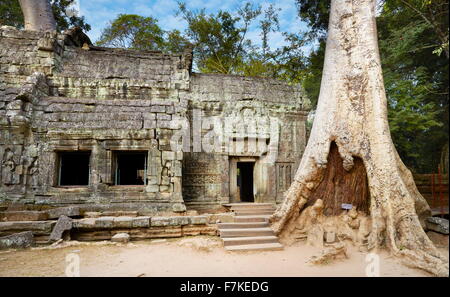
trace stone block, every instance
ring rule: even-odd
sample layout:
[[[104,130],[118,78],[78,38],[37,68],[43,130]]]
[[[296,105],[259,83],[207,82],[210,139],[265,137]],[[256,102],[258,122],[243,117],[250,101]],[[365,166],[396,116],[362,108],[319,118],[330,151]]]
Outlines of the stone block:
[[[171,161],[172,160],[176,160],[176,156],[175,152],[171,151],[163,151],[162,154],[162,158],[164,161],[167,160]]]
[[[172,217],[152,217],[151,220],[150,224],[152,227],[171,226],[180,226],[189,224],[189,217],[181,216],[176,216]]]
[[[336,233],[334,232],[325,232],[325,242],[328,243],[332,243],[336,241]]]
[[[34,242],[33,232],[29,231],[25,231],[27,232],[22,232],[13,234],[11,235],[0,237],[0,249],[17,248],[24,248],[32,246]]]
[[[68,217],[73,217],[80,216],[80,211],[79,207],[75,206],[70,206],[68,207],[64,207],[51,209],[47,210],[49,220],[50,219],[57,219],[61,216],[64,215]]]
[[[95,220],[95,227],[101,229],[108,229],[113,228],[114,217],[101,217],[96,219]]]
[[[113,227],[116,228],[131,228],[132,226],[132,217],[115,217],[113,220]]]
[[[0,222],[0,232],[24,231],[33,231],[33,234],[50,234],[53,228],[53,226],[57,223],[54,221],[16,221],[14,222]]]
[[[443,218],[435,217],[430,217],[426,219],[426,226],[428,230],[430,230],[443,234],[448,235],[449,233],[449,220]]]
[[[0,212],[0,220],[3,221],[44,221],[48,219],[48,216],[47,212],[39,211],[7,211],[5,212]]]
[[[132,228],[146,228],[150,226],[150,222],[151,218],[148,216],[138,216],[140,217],[136,217],[132,218]]]
[[[136,217],[138,213],[137,211],[104,211],[101,216],[119,216],[132,217]]]
[[[60,239],[62,239],[63,233],[66,231],[70,231],[72,228],[72,219],[64,215],[62,215],[58,220],[55,225],[50,236],[49,241],[56,241]]]
[[[85,218],[97,218],[101,216],[103,214],[100,212],[85,212],[84,215]]]
[[[172,119],[171,115],[163,113],[158,113],[156,118],[158,119],[156,120],[161,120],[170,121]]]
[[[73,228],[80,229],[95,229],[96,225],[96,218],[87,218],[83,219],[75,220],[73,222]]]
[[[195,225],[199,225],[206,224],[208,223],[208,219],[207,216],[191,216],[189,217],[190,221],[190,224]]]
[[[112,235],[111,241],[114,242],[121,243],[125,243],[129,242],[130,238],[130,235],[127,233],[118,233],[113,236]]]
[[[159,185],[157,184],[155,185],[147,185],[146,187],[146,191],[151,193],[155,193],[159,192]]]
[[[165,113],[165,106],[157,105],[153,106],[152,106],[150,110],[151,112],[164,113]]]
[[[208,218],[208,222],[209,224],[224,223],[233,223],[234,221],[234,217],[233,213],[220,213],[218,214],[211,214],[207,216]]]
[[[184,212],[186,211],[186,207],[184,203],[174,203],[172,207],[172,211],[177,212]]]

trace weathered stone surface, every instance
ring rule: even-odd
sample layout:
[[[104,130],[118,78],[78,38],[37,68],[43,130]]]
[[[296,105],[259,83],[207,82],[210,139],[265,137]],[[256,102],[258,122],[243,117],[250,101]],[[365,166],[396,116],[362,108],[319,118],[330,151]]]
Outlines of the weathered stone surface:
[[[182,203],[177,203],[172,206],[172,211],[177,212],[182,212],[186,211],[186,206]]]
[[[56,241],[60,239],[62,239],[62,237],[65,231],[70,231],[72,228],[72,219],[64,215],[63,215],[61,216],[60,216],[53,229],[51,234],[50,235],[49,241]]]
[[[163,238],[172,238],[181,237],[182,235],[182,227],[180,226],[166,226],[164,227],[155,227],[136,229],[130,229],[129,233],[132,239],[142,239]]]
[[[131,228],[132,226],[133,218],[131,217],[115,217],[113,221],[113,227],[116,228]]]
[[[125,243],[129,242],[130,238],[130,235],[127,233],[118,233],[113,236],[112,236],[111,240],[112,242]]]
[[[95,227],[99,229],[109,229],[113,228],[114,217],[101,217],[95,219]]]
[[[132,217],[136,217],[138,214],[138,212],[136,211],[106,211],[102,213],[101,216],[121,216]]]
[[[204,235],[217,236],[218,232],[217,225],[184,225],[180,228],[182,228],[182,236],[189,236]]]
[[[189,219],[190,224],[195,225],[203,225],[208,223],[208,219],[207,216],[190,216]]]
[[[307,244],[317,248],[323,248],[324,236],[324,231],[321,225],[313,225],[309,231],[308,230],[307,239]]]
[[[83,219],[73,220],[73,228],[80,229],[95,229],[96,227],[96,218],[87,218]]]
[[[229,212],[229,213],[210,214],[207,215],[209,224],[224,223],[230,223],[234,222],[234,213]]]
[[[17,248],[24,248],[32,246],[34,242],[33,232],[29,231],[25,231],[27,232],[22,232],[13,234],[11,235],[0,237],[0,249]]]
[[[150,223],[152,227],[169,226],[180,226],[189,224],[189,217],[180,216],[176,216],[174,217],[152,217]]]
[[[325,232],[325,242],[328,243],[334,243],[336,240],[336,233],[334,232]]]
[[[19,231],[33,231],[33,234],[50,234],[56,222],[52,221],[19,221],[15,222],[0,222],[0,233],[13,233]]]
[[[48,219],[48,215],[46,212],[40,211],[8,211],[4,212],[0,212],[0,221],[43,221]]]
[[[427,217],[426,223],[427,229],[434,231],[439,233],[448,235],[449,233],[449,222],[447,219],[436,217],[429,217],[428,219]]]
[[[102,213],[100,212],[85,212],[84,215],[85,218],[96,218],[100,217]]]
[[[80,210],[78,206],[70,206],[68,207],[63,207],[50,209],[47,211],[49,220],[50,219],[56,219],[63,215],[69,217],[73,217],[80,216]]]
[[[146,216],[138,216],[140,217],[136,217],[132,218],[132,227],[135,228],[146,228],[150,226],[150,217]]]

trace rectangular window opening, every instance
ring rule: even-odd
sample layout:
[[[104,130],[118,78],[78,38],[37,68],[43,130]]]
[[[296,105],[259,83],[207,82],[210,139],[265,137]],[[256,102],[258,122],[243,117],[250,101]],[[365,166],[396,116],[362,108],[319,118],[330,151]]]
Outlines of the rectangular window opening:
[[[85,186],[89,185],[90,159],[91,151],[85,151],[81,152],[77,151],[75,152],[58,152],[59,167],[58,182],[58,186]]]
[[[118,151],[114,153],[115,159],[115,185],[147,185],[147,158],[148,152],[144,151]]]

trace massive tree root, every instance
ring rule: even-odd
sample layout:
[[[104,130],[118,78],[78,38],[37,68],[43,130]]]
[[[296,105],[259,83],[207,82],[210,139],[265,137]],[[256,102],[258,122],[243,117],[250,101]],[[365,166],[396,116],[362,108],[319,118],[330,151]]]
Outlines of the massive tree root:
[[[370,250],[385,246],[409,266],[420,268],[440,276],[448,276],[448,261],[435,247],[424,231],[421,221],[431,213],[428,205],[416,188],[412,175],[400,159],[391,139],[388,125],[386,97],[380,63],[375,18],[375,0],[333,0],[331,6],[330,21],[322,82],[317,110],[310,138],[293,182],[285,194],[284,201],[271,218],[272,227],[283,242],[288,243],[296,238],[315,234],[318,228],[326,232],[331,226],[338,236],[345,236]],[[342,203],[353,204],[353,214],[341,208]]]

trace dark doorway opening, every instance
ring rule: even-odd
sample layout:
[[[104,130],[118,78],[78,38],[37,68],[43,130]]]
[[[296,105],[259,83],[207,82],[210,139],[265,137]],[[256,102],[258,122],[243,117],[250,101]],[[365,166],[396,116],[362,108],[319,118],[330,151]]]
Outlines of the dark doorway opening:
[[[115,185],[142,185],[146,184],[147,158],[148,152],[128,152],[120,151],[115,153],[116,158],[115,159],[116,166],[115,175]]]
[[[237,184],[239,191],[240,201],[245,202],[254,202],[253,176],[254,162],[237,162]]]
[[[59,167],[58,186],[85,186],[89,184],[89,176],[90,152],[58,152],[59,160]]]

